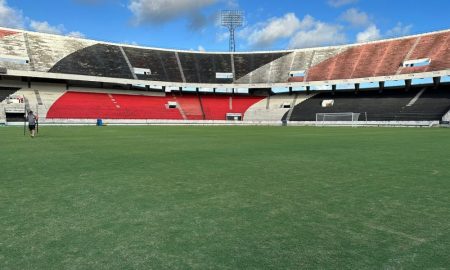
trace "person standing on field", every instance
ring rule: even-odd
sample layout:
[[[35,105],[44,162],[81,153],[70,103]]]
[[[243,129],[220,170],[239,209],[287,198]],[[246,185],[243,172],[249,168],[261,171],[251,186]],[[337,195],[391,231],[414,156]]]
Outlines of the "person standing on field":
[[[28,115],[27,116],[28,125],[30,134],[33,139],[35,135],[36,125],[38,118],[33,112],[34,111],[29,111]]]

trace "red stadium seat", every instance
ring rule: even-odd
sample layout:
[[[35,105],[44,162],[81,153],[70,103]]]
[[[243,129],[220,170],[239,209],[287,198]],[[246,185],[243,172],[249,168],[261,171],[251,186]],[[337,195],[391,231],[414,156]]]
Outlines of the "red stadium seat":
[[[173,98],[115,94],[94,93],[70,92],[64,94],[50,109],[47,115],[49,119],[53,118],[64,119],[68,118],[75,119],[95,119],[99,118],[106,119],[183,119],[178,109],[167,109],[168,101],[173,101]]]

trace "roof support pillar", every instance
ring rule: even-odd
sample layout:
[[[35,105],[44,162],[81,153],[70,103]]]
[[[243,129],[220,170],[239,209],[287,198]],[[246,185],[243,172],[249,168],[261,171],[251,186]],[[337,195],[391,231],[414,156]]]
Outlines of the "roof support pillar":
[[[412,80],[410,79],[406,79],[405,82],[405,87],[406,85],[405,90],[408,91],[409,91],[411,87],[412,83]]]
[[[358,94],[360,90],[360,83],[356,83],[355,86],[355,94]]]
[[[433,83],[435,87],[438,87],[439,86],[441,81],[441,77],[433,77]]]
[[[385,86],[385,82],[384,81],[380,81],[379,84],[379,93],[382,93],[383,91]]]

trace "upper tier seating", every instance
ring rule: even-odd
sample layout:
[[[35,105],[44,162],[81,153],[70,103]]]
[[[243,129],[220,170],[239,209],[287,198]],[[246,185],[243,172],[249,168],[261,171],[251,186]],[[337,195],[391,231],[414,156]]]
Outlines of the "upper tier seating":
[[[244,54],[233,54],[235,70],[235,80],[240,83],[266,83],[268,78],[261,76],[255,76],[254,78],[250,76],[252,72],[290,53],[288,51],[283,53],[266,53]],[[287,70],[283,71],[287,74],[290,72]],[[269,70],[270,66],[265,69]]]
[[[347,79],[369,77],[392,75],[396,74],[408,53],[412,48],[418,38],[405,39],[374,43],[351,47],[334,57],[330,58],[319,64],[311,68],[308,72],[308,77],[307,81],[330,80]]]
[[[431,71],[441,71],[450,68],[450,31],[446,31],[422,35],[362,44],[295,50],[280,52],[226,53],[189,52],[135,47],[124,45],[104,43],[88,40],[55,35],[0,29],[0,55],[5,56],[0,61],[0,67],[13,70],[46,72],[127,79],[138,79],[152,81],[199,83],[236,83],[245,84],[284,83],[301,80],[289,78],[290,71],[306,71],[304,82],[362,78]],[[431,58],[430,65],[423,67],[401,67],[404,60],[416,60],[421,58]],[[234,79],[216,79],[216,73],[234,73]],[[141,68],[140,73],[150,69],[151,74],[134,74],[134,68]]]
[[[362,91],[356,94],[355,92],[343,92],[337,91],[334,95],[330,92],[320,93],[312,98],[296,106],[293,111],[290,121],[316,121],[316,113],[345,113],[349,112],[358,113],[362,113],[359,120],[365,120],[365,113],[367,113],[367,121],[406,121],[429,120],[440,120],[445,113],[450,110],[450,88],[447,86],[438,89],[428,88],[412,106],[407,106],[411,101],[423,88],[414,88],[407,92],[403,89],[385,90],[381,93],[377,91]],[[326,108],[321,106],[323,100],[334,100],[334,106]],[[286,119],[287,115],[283,117]]]
[[[210,54],[188,53],[178,53],[180,58],[181,65],[187,82],[208,83],[230,83],[234,80],[226,79],[216,79],[216,73],[232,73],[231,58],[229,54]]]
[[[175,52],[164,51],[160,50],[141,49],[139,48],[123,47],[132,67],[139,68],[146,68],[151,70],[151,76],[139,75],[136,76],[140,79],[149,79],[157,81],[183,82],[181,75],[178,65]]]
[[[98,44],[80,50],[68,56],[62,61],[58,62],[49,72],[96,76],[110,77],[132,79],[133,77],[129,67],[118,46]]]
[[[2,38],[6,36],[17,34],[18,33],[14,31],[4,30],[0,29],[0,38]]]

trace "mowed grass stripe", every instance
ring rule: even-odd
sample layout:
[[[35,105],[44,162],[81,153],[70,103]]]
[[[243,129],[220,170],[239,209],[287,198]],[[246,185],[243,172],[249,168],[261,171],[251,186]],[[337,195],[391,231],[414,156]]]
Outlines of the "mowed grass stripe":
[[[42,127],[38,138],[23,137],[19,128],[0,128],[1,147],[0,164],[0,269],[226,269],[275,269],[324,268],[356,269],[403,268],[407,269],[444,268],[449,266],[450,226],[449,195],[450,187],[450,129],[436,129],[261,127]]]

